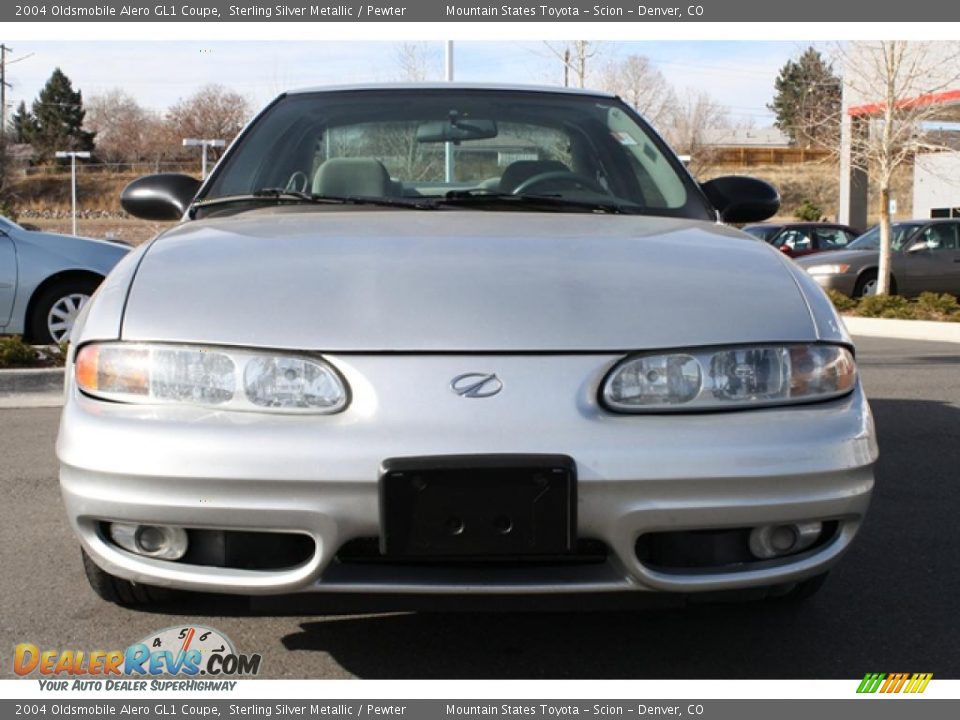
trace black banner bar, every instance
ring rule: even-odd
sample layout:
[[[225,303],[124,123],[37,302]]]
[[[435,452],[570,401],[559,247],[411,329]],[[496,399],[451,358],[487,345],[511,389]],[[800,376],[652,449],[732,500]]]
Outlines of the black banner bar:
[[[871,698],[843,700],[683,700],[644,699],[623,701],[581,700],[566,701],[515,699],[450,700],[420,699],[373,700],[293,699],[279,700],[163,698],[130,701],[118,698],[91,700],[52,699],[0,701],[0,717],[70,717],[153,720],[166,720],[210,718],[294,718],[332,720],[461,720],[469,718],[510,718],[528,720],[559,720],[581,718],[646,720],[650,718],[686,718],[690,720],[808,720],[813,717],[882,720],[899,720],[908,715],[913,720],[937,720],[958,715],[960,701],[911,698]]]
[[[838,3],[834,0],[807,0],[801,3],[774,3],[767,0],[685,0],[661,3],[626,2],[622,0],[602,3],[513,0],[503,3],[466,0],[377,0],[373,2],[311,2],[307,0],[272,2],[268,0],[203,0],[188,2],[97,0],[85,2],[48,2],[44,0],[27,0],[13,3],[4,2],[0,10],[0,22],[278,22],[637,22],[812,22],[954,22],[960,20],[960,3],[946,3],[941,0],[918,0],[908,3],[879,0],[869,3]]]

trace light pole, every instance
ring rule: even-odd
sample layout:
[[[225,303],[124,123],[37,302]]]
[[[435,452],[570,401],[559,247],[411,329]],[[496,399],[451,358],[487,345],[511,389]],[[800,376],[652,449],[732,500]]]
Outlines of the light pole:
[[[71,160],[71,186],[72,208],[72,235],[77,236],[77,193],[76,162],[77,158],[88,159],[91,157],[91,153],[87,151],[57,151],[54,155],[58,158],[65,158],[69,157]]]
[[[206,139],[184,138],[181,144],[186,147],[200,146],[202,149],[202,175],[201,179],[205,180],[207,176],[207,153],[209,147],[218,148],[225,147],[225,140],[221,139]]]
[[[444,57],[445,59],[445,82],[453,82],[454,78],[454,52],[452,40],[446,40],[445,45]],[[452,183],[455,173],[454,165],[453,144],[449,141],[445,143],[445,183]]]

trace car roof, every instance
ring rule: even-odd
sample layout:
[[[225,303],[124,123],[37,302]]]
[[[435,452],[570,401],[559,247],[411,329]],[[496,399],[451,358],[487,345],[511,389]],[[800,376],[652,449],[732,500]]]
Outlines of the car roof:
[[[286,94],[302,94],[326,92],[404,90],[410,91],[433,90],[485,90],[515,92],[528,92],[558,94],[583,95],[613,99],[617,96],[609,92],[558,86],[547,86],[511,84],[442,82],[415,83],[405,82],[401,83],[376,83],[333,85],[303,88],[292,90]]]
[[[776,228],[799,227],[831,227],[848,228],[852,229],[851,227],[842,223],[830,222],[804,221],[788,222],[777,223],[756,223],[745,225],[744,228]]]
[[[891,224],[895,225],[914,224],[932,224],[955,223],[960,222],[960,218],[927,218],[925,219],[897,220]]]

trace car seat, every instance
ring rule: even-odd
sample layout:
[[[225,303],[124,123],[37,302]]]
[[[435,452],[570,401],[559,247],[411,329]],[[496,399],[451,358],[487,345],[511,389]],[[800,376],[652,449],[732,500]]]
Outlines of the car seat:
[[[383,164],[374,158],[332,158],[323,162],[317,169],[314,175],[312,189],[315,194],[339,197],[386,197],[391,195],[392,184],[387,170]]]

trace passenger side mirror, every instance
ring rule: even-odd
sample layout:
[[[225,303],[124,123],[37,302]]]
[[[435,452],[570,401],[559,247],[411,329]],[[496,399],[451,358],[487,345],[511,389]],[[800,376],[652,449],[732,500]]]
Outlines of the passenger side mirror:
[[[128,184],[121,193],[121,205],[127,213],[141,219],[156,221],[171,221],[180,219],[196,195],[201,185],[199,180],[191,176],[175,173],[160,173],[141,177]]]
[[[780,207],[780,197],[777,189],[765,181],[745,176],[722,176],[701,184],[701,188],[724,222],[737,224],[763,221],[776,214]]]

